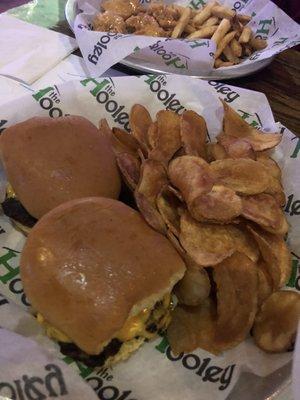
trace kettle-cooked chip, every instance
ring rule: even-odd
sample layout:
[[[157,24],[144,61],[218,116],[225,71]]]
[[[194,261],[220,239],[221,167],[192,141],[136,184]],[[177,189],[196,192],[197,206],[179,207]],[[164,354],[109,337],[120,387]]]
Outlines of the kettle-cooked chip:
[[[263,302],[272,294],[273,290],[273,283],[266,264],[262,259],[260,259],[257,264],[258,270],[258,307],[260,307]]]
[[[139,193],[143,194],[153,205],[156,205],[156,199],[158,195],[164,186],[168,183],[166,171],[164,167],[160,162],[153,160],[148,159],[143,162],[141,167],[140,178],[137,189]]]
[[[236,225],[229,225],[230,229],[230,234],[233,239],[235,243],[236,251],[245,254],[252,262],[256,263],[259,258],[260,254],[259,249],[255,241],[244,226],[241,224]]]
[[[207,298],[201,305],[192,307],[190,306],[178,305],[173,312],[172,319],[167,331],[167,337],[173,352],[176,354],[183,352],[190,352],[199,347],[213,354],[219,354],[219,349],[214,343],[215,328],[216,310],[216,306],[211,298]]]
[[[250,143],[244,138],[238,138],[231,136],[226,135],[224,134],[220,134],[217,139],[219,144],[221,144],[224,148],[228,156],[228,158],[234,158],[232,159],[241,158],[246,158],[255,159],[255,153]]]
[[[190,306],[180,305],[175,308],[172,320],[167,332],[167,336],[171,347],[175,354],[182,352],[189,352],[195,350],[198,346],[214,354],[215,354],[232,347],[244,340],[251,328],[257,308],[257,269],[255,264],[243,254],[236,253],[222,262],[218,267],[213,270],[213,277],[217,286],[217,310],[212,298],[207,298],[198,306]]]
[[[242,197],[242,215],[246,218],[255,222],[268,231],[275,234],[283,235],[287,233],[288,229],[288,224],[284,214],[282,210],[279,206],[276,200],[269,194],[262,193],[255,195]]]
[[[242,210],[242,201],[240,197],[231,189],[225,187],[221,185],[215,185],[209,193],[205,193],[199,196],[192,202],[188,206],[189,210],[191,214],[196,220],[201,221],[209,220],[213,222],[224,223],[228,223],[241,214]]]
[[[281,170],[277,163],[270,157],[265,153],[263,152],[257,152],[256,155],[256,160],[261,163],[267,167],[268,173],[281,182],[282,174],[281,175]]]
[[[225,260],[213,270],[213,278],[217,287],[217,316],[215,340],[219,348],[223,350],[233,347],[245,339],[251,328],[254,320],[257,308],[257,266],[246,255],[236,252]]]
[[[224,134],[228,136],[232,136],[238,138],[243,138],[248,141],[254,151],[261,151],[272,148],[279,144],[282,138],[282,135],[278,133],[264,133],[261,131],[257,130],[246,122],[240,115],[225,102],[221,100],[224,108],[223,129]]]
[[[218,264],[223,260],[233,254],[236,249],[235,241],[231,234],[231,231],[229,226],[198,222],[191,217],[186,211],[181,215],[180,224],[180,234],[179,239],[181,244],[191,258],[198,264],[204,266],[212,266]]]
[[[131,190],[135,190],[136,187],[139,181],[140,173],[140,166],[141,164],[139,159],[132,154],[128,153],[121,153],[116,156],[117,163],[125,182],[129,187]]]
[[[179,190],[175,188],[170,184],[168,186],[168,190],[177,197],[180,202],[184,202],[183,196],[182,195]]]
[[[286,198],[281,181],[273,176],[270,176],[270,179],[269,184],[266,190],[265,189],[265,193],[272,195],[276,201],[278,205],[282,207],[284,206],[286,202]]]
[[[174,233],[179,238],[180,224],[180,215],[178,209],[183,206],[182,202],[178,198],[170,189],[169,186],[165,186],[158,195],[156,201],[157,207],[165,223],[170,231]]]
[[[253,335],[256,345],[266,352],[281,352],[290,350],[292,348],[295,341],[297,328],[300,316],[300,294],[296,292],[284,290],[275,292],[268,297],[266,301],[262,304],[261,308],[256,317],[253,328]]]
[[[276,200],[280,206],[284,206],[286,201],[285,195],[282,184],[281,179],[282,181],[282,175],[281,170],[278,164],[268,155],[268,151],[264,152],[256,152],[256,160],[264,165],[267,169],[270,175],[270,179],[269,184],[265,192],[272,195]]]
[[[129,122],[131,130],[132,135],[136,138],[144,152],[147,152],[149,145],[147,137],[148,130],[152,122],[151,116],[145,107],[139,104],[135,104],[131,109],[129,118]]]
[[[147,135],[148,137],[148,141],[150,150],[155,149],[153,148],[157,147],[158,139],[158,125],[156,121],[151,123],[148,129]]]
[[[291,273],[291,255],[289,250],[282,236],[272,234],[263,230],[257,226],[252,226],[248,225],[247,227],[253,236],[259,247],[262,257],[266,263],[267,269],[272,279],[274,291],[275,290],[282,287],[287,283]]]
[[[220,160],[228,158],[228,154],[226,152],[224,148],[221,144],[217,143],[207,143],[206,146],[206,152],[208,161],[211,162],[216,160]]]
[[[181,281],[179,281],[175,288],[175,293],[178,299],[179,303],[189,306],[196,306],[201,304],[209,296],[211,287],[209,277],[207,272],[204,268],[200,268],[191,260],[186,257],[185,261],[187,269],[183,278]]]
[[[214,183],[214,176],[210,169],[209,164],[201,158],[194,156],[181,156],[171,161],[168,168],[168,174],[171,182],[175,187],[179,189],[183,197],[187,204],[191,203],[201,194],[210,192]]]
[[[166,226],[156,206],[156,200],[158,195],[164,186],[168,183],[166,171],[163,165],[157,161],[148,159],[143,162],[140,173],[140,178],[134,194],[137,205],[141,213],[149,224],[155,229],[164,233],[166,232]]]
[[[230,159],[218,160],[211,163],[210,167],[216,176],[217,182],[218,183],[230,188],[240,194],[248,195],[261,193],[265,191],[269,184],[269,175],[265,166],[258,162],[251,159],[240,158],[242,159]]]
[[[117,154],[125,152],[126,153],[130,153],[134,155],[136,155],[138,150],[140,146],[138,142],[133,135],[127,133],[126,131],[119,128],[113,128],[112,130],[111,141],[114,152]]]
[[[176,235],[168,229],[166,235],[167,237],[170,241],[174,247],[177,251],[182,257],[183,259],[186,255],[186,253],[185,251],[181,245]]]
[[[165,164],[167,164],[170,160],[176,151],[182,146],[181,142],[180,133],[180,117],[175,113],[171,111],[167,110],[161,110],[156,114],[157,120],[157,131],[156,135],[155,146],[149,153],[149,158],[159,161]]]
[[[187,155],[198,156],[206,159],[206,147],[205,145],[207,137],[207,128],[206,123],[203,117],[199,115],[194,111],[188,110],[183,113],[181,117],[180,128],[181,141],[182,141],[186,156]]]
[[[137,206],[140,212],[148,224],[154,229],[159,232],[163,234],[166,234],[167,229],[165,224],[160,214],[149,200],[143,194],[138,192],[139,191],[135,191],[134,195],[136,203]]]

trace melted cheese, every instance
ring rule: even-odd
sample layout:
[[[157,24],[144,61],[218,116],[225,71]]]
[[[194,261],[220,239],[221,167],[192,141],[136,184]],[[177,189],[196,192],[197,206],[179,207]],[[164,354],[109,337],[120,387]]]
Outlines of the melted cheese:
[[[6,189],[6,194],[7,198],[16,198],[16,194],[12,187],[10,183],[8,183]]]
[[[39,313],[37,313],[37,320],[45,329],[47,336],[55,340],[60,342],[64,342],[68,343],[72,342],[70,338],[62,332],[47,322],[43,316]]]
[[[163,297],[161,306],[153,310],[153,316],[150,321],[148,321],[152,310],[148,308],[146,308],[136,316],[132,317],[126,321],[122,329],[116,334],[116,338],[124,342],[132,339],[139,336],[149,339],[157,334],[146,331],[146,322],[153,323],[160,321],[157,324],[158,329],[168,325],[170,321],[170,313],[167,311],[170,307],[171,297],[169,293]]]
[[[116,334],[116,338],[124,342],[132,339],[137,336],[144,336],[143,334],[145,331],[145,324],[150,316],[151,310],[146,308],[136,316],[135,316],[127,320],[121,330]]]
[[[151,338],[156,335],[156,332],[152,333],[147,331],[146,323],[156,323],[158,330],[168,325],[171,319],[169,310],[171,303],[171,297],[168,293],[162,300],[162,305],[154,309],[151,316],[152,309],[146,308],[137,315],[128,319],[120,331],[114,336],[123,342],[128,342],[136,337]],[[45,328],[47,336],[59,342],[72,342],[70,338],[58,329],[49,324],[41,314],[37,312],[37,321]]]

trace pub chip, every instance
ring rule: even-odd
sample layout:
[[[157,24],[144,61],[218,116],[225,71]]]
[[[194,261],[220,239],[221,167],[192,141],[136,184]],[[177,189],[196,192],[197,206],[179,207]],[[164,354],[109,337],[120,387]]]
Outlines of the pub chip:
[[[224,111],[223,126],[216,143],[208,143],[207,127],[204,118],[193,111],[187,110],[180,116],[168,110],[158,111],[155,121],[141,104],[133,106],[130,115],[131,134],[115,128],[110,131],[111,140],[123,178],[133,192],[138,208],[150,226],[167,237],[184,260],[187,268],[184,278],[174,288],[179,303],[173,312],[167,334],[172,350],[176,353],[189,352],[199,347],[216,354],[235,346],[246,338],[253,328],[254,341],[261,348],[269,352],[285,351],[292,348],[299,316],[300,293],[279,290],[288,282],[291,272],[291,255],[284,238],[288,230],[288,224],[282,209],[285,201],[280,168],[271,157],[271,151],[281,140],[281,133],[265,133],[250,126],[227,103],[222,102]]]
[[[144,7],[139,0],[104,0],[101,4],[101,12],[96,15],[93,21],[93,29],[97,31],[162,37],[181,38],[188,40],[205,39],[213,39],[217,46],[215,56],[214,68],[226,67],[238,64],[257,50],[261,50],[267,47],[267,41],[255,36],[248,24],[251,20],[251,16],[240,14],[228,7],[220,5],[217,1],[211,1],[198,11],[175,4],[165,4],[161,1],[151,1],[148,7]]]
[[[90,366],[110,365],[125,359],[144,342],[165,331],[170,321],[172,305],[171,292],[174,286],[184,276],[185,264],[171,244],[166,238],[149,227],[138,212],[118,201],[99,197],[92,197],[64,203],[43,216],[32,229],[25,244],[21,257],[20,270],[25,292],[37,316],[37,320],[44,326],[48,336],[59,342],[62,352]]]
[[[118,198],[120,191],[120,178],[115,158],[104,130],[105,126],[99,130],[87,119],[77,116],[69,116],[60,118],[40,117],[32,118],[7,128],[2,134],[0,140],[1,159],[8,179],[6,198],[2,204],[3,211],[23,232],[28,233],[37,220],[53,208],[69,200],[90,196],[102,196],[112,198]]]

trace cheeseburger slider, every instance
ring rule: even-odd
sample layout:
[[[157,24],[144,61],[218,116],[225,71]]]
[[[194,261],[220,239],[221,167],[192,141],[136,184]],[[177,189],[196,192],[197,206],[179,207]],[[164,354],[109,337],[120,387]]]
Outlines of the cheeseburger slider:
[[[37,320],[43,324],[48,335],[60,343],[62,352],[91,366],[109,365],[125,359],[145,341],[152,338],[160,331],[164,331],[170,322],[171,300],[170,294],[173,287],[184,275],[185,265],[176,251],[165,237],[151,229],[137,212],[119,201],[105,198],[90,197],[85,199],[73,200],[59,206],[42,217],[31,230],[22,253],[20,268],[25,292],[33,308],[37,313]]]
[[[77,116],[68,116],[56,119],[41,117],[33,118],[10,127],[3,132],[0,139],[0,154],[8,180],[7,195],[2,205],[4,213],[18,223],[20,227],[26,230],[34,225],[39,218],[60,204],[73,199],[91,196],[99,196],[113,198],[118,198],[120,190],[120,178],[104,122],[99,130],[85,118]]]

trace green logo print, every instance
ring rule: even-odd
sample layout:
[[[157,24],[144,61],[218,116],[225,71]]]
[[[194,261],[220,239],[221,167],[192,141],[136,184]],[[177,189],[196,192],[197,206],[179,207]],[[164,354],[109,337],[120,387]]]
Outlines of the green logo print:
[[[300,139],[295,137],[296,141],[296,145],[294,149],[292,154],[291,154],[290,158],[297,158],[300,150]]]
[[[103,79],[99,81],[93,78],[88,78],[81,81],[80,82],[83,86],[88,87],[90,94],[95,97],[96,101],[101,105],[110,116],[114,122],[118,124],[128,132],[130,131],[129,122],[129,113],[125,111],[125,105],[119,103],[119,101],[112,98],[116,95],[115,88],[115,83],[111,78]],[[102,118],[104,117],[102,114]]]
[[[192,0],[191,2],[190,0],[189,6],[194,9],[197,10],[205,6],[207,2],[206,0]]]
[[[261,35],[268,35],[270,30],[270,26],[272,25],[273,20],[271,19],[267,19],[263,20],[260,20],[258,24],[259,26],[259,27],[256,32],[256,34]]]
[[[158,345],[154,347],[157,348],[155,349],[162,353],[164,354],[166,351],[166,349],[169,345],[168,341],[166,337],[162,337],[162,339]]]
[[[5,273],[0,275],[0,280],[3,284],[7,284],[7,283],[18,275],[19,275],[19,267],[15,267],[11,266],[9,262],[19,254],[20,253],[16,251],[6,247],[2,247],[7,251],[3,256],[0,257],[0,273],[1,273],[1,269],[5,271]]]
[[[237,111],[239,112],[242,118],[243,119],[251,126],[255,128],[259,128],[262,126],[260,118],[258,114],[257,113],[251,114],[243,110],[239,109]]]
[[[36,101],[40,101],[46,94],[51,92],[51,95],[48,97],[51,97],[56,103],[58,100],[57,96],[54,92],[54,87],[48,87],[40,90],[32,96]]]
[[[60,104],[60,94],[58,89],[55,85],[52,87],[48,87],[40,90],[31,96],[39,103],[39,104],[42,109],[47,110],[50,117],[53,118],[60,117],[64,115],[69,115],[63,113],[62,109],[57,106]]]
[[[77,368],[80,373],[79,375],[83,378],[85,379],[87,377],[93,372],[93,368],[88,367],[86,366],[82,363],[78,361],[76,361],[70,357],[67,356],[62,359],[65,363],[69,365],[75,363]]]
[[[298,276],[299,269],[298,260],[294,259],[293,261],[292,259],[292,269],[291,273],[290,278],[287,284],[288,287],[295,288],[298,290],[300,290],[300,276]]]
[[[90,92],[92,95],[96,97],[98,93],[102,91],[106,86],[110,84],[110,81],[107,79],[105,79],[100,82],[93,78],[88,78],[81,81],[80,82],[83,86],[87,86],[88,84],[92,84],[93,88]]]
[[[19,274],[19,266],[10,265],[16,263],[18,256],[20,252],[6,247],[1,247],[7,252],[0,257],[0,282],[5,285],[7,285],[11,293],[16,296],[20,297],[21,302],[26,306],[30,305],[27,300],[24,292],[21,280]]]

